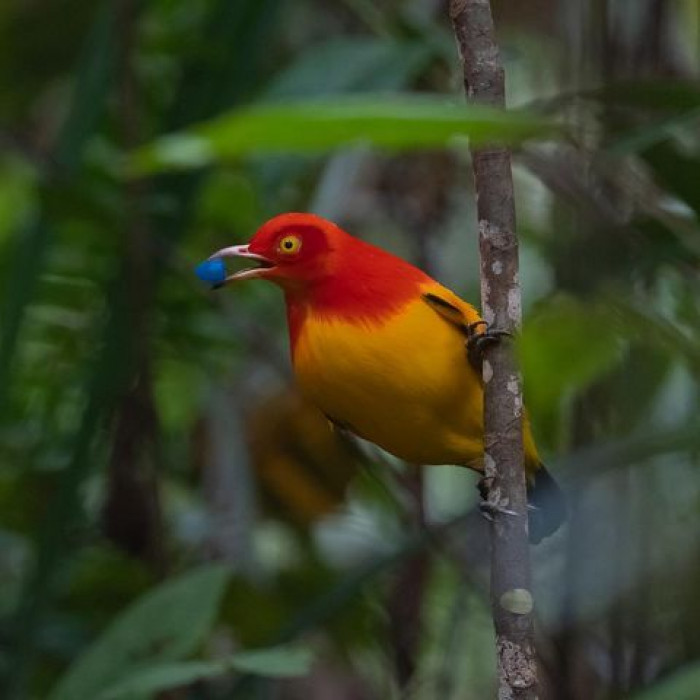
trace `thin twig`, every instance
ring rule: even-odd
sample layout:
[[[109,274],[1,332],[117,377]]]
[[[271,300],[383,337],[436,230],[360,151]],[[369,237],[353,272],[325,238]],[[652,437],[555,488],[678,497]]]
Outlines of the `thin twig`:
[[[523,463],[521,382],[513,354],[507,343],[496,343],[486,350],[483,365],[484,393],[484,464],[489,503],[493,506],[491,572],[491,598],[496,637],[499,700],[535,700],[537,696],[537,670],[534,640],[533,607],[527,521],[527,506]],[[518,243],[515,231],[515,215],[510,152],[494,144],[472,150],[478,213],[481,262],[481,293],[484,318],[492,327],[512,333],[519,327],[521,319],[521,298],[518,269]],[[496,42],[489,0],[451,0],[450,11],[461,55],[467,99],[492,106],[505,107],[504,71]]]

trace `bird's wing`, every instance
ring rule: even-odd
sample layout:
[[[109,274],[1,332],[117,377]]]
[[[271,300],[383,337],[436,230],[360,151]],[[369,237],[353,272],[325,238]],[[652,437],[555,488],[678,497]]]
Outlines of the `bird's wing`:
[[[433,285],[423,290],[422,297],[427,304],[440,315],[460,331],[467,338],[470,326],[473,328],[471,334],[482,332],[483,328],[473,325],[482,323],[482,319],[473,307],[448,289],[438,285]]]

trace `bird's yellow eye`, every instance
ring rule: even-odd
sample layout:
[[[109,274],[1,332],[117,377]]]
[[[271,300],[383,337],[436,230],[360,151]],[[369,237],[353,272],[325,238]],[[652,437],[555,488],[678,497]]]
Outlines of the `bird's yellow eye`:
[[[289,235],[282,238],[279,242],[278,248],[280,253],[285,254],[295,254],[301,249],[301,239],[295,235]]]

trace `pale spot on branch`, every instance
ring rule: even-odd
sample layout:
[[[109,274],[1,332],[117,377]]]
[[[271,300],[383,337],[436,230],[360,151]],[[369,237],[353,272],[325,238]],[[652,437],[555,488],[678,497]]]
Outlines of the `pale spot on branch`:
[[[522,314],[520,289],[517,285],[508,289],[508,301],[507,310],[508,316],[515,326],[519,325]]]
[[[519,588],[514,588],[503,593],[499,600],[500,605],[506,610],[514,614],[523,615],[529,614],[534,608],[534,600],[532,594],[527,589]]]

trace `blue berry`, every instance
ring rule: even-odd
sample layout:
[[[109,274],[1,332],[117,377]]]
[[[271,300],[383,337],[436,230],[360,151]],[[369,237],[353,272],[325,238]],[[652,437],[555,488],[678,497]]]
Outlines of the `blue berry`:
[[[222,259],[217,258],[204,261],[195,268],[195,273],[200,280],[214,285],[221,284],[225,279],[227,275],[225,265]]]

